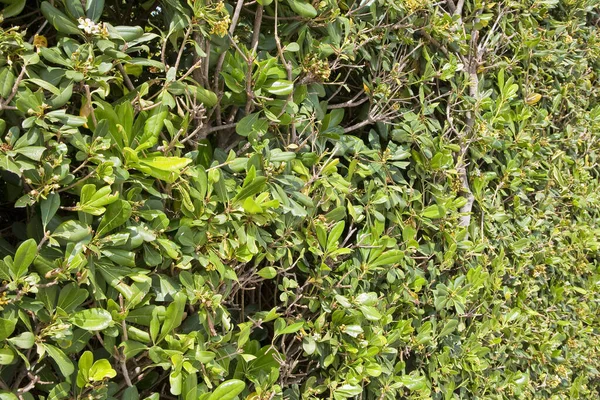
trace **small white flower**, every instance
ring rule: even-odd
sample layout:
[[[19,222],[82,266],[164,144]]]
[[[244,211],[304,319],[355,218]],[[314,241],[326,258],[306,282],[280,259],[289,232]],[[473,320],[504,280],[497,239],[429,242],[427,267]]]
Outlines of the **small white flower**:
[[[94,33],[98,31],[98,27],[97,26],[91,19],[87,18],[79,18],[79,28],[84,30],[85,33],[90,34]]]

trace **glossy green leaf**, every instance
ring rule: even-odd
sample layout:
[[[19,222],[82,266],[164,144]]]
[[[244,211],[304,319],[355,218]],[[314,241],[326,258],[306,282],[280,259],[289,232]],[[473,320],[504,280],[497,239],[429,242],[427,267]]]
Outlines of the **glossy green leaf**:
[[[110,326],[112,322],[112,318],[110,313],[104,309],[98,308],[90,308],[78,312],[73,315],[70,320],[73,324],[83,329],[91,331],[99,331],[104,329]]]
[[[231,379],[220,384],[212,393],[208,398],[208,400],[232,400],[236,398],[245,388],[246,384],[242,381],[235,379]]]

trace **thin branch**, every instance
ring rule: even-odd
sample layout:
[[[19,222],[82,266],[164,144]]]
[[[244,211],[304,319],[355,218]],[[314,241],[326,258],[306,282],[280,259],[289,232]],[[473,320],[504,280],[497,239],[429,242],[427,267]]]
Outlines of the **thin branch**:
[[[456,11],[456,6],[453,1],[454,0],[446,0],[446,2],[451,13],[454,14]]]
[[[373,120],[370,116],[367,119],[354,125],[344,128],[344,133],[346,134],[359,129],[368,125],[370,125],[376,122],[377,121]]]
[[[361,99],[357,101],[356,100],[358,97],[364,93],[364,89],[363,89],[356,95],[350,100],[346,102],[337,104],[332,104],[327,106],[327,109],[335,109],[351,107],[355,107],[360,105],[364,103],[369,100],[369,96],[366,96]]]
[[[91,171],[85,176],[81,179],[74,182],[68,186],[61,189],[57,191],[58,193],[70,190],[71,189],[81,183],[85,181],[91,177],[95,174],[96,170],[95,169]]]
[[[209,134],[217,131],[224,130],[228,129],[233,128],[238,124],[236,123],[230,123],[228,124],[217,126],[212,127],[205,130],[205,134]]]
[[[116,66],[123,78],[126,87],[131,91],[135,91],[135,87],[130,79],[123,66],[121,63],[117,63]]]
[[[282,48],[278,33],[278,1],[275,2],[274,35],[276,44],[278,51],[278,55],[287,72],[287,79],[292,82],[293,74],[292,67],[291,63],[286,60],[284,56],[283,48]],[[297,134],[296,130],[295,121],[292,121],[291,125],[290,140],[291,143],[297,143]],[[293,90],[287,97],[286,104],[293,99]],[[283,106],[280,115],[284,113],[285,109],[285,106]]]
[[[255,17],[253,29],[253,33],[250,50],[251,48],[251,52],[247,60],[246,85],[246,97],[247,95],[245,110],[245,114],[248,115],[252,110],[254,103],[254,97],[252,77],[253,67],[256,55],[258,45],[263,13],[263,6],[259,4]]]
[[[465,0],[458,0],[458,2],[455,9],[454,14],[457,15],[462,16]]]
[[[92,103],[92,99],[89,85],[85,84],[87,85],[84,85],[88,107],[89,107],[92,118],[92,123],[93,121],[94,126],[97,126],[97,121]]]
[[[238,0],[234,13],[232,17],[231,22],[228,33],[229,33],[229,36],[233,36],[235,29],[237,25],[242,8],[243,8],[244,0]],[[225,50],[219,57],[215,69],[213,86],[215,93],[219,93],[219,76],[223,65],[224,59],[227,53]]]
[[[21,71],[14,84],[13,85],[11,92],[7,98],[3,101],[0,104],[0,109],[9,109],[8,105],[12,100],[15,96],[18,90],[18,88],[26,72],[26,65],[24,64]]]
[[[178,53],[174,67],[177,70],[179,66],[183,52],[186,46],[186,43],[191,33],[193,28],[193,27],[192,23],[190,25],[186,31],[185,36],[184,34],[183,40]]]

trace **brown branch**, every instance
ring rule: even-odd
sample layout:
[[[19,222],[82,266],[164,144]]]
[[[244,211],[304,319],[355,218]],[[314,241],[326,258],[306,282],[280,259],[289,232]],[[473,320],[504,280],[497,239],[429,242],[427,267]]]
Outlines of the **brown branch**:
[[[278,1],[276,1],[275,4],[274,31],[274,35],[276,44],[278,51],[278,55],[287,72],[287,80],[292,81],[293,76],[292,65],[285,59],[283,49],[279,38],[278,31]],[[292,143],[297,143],[297,135],[295,123],[293,120],[291,124],[290,141]],[[287,97],[286,104],[293,99],[293,90]],[[284,112],[286,106],[283,106],[280,115]]]
[[[179,66],[183,52],[186,46],[186,43],[191,33],[193,28],[193,24],[190,24],[184,35],[183,40],[178,53],[177,56],[174,67],[177,70]]]
[[[480,50],[477,45],[479,34],[479,30],[475,29],[471,32],[470,53],[468,61],[466,65],[469,78],[469,94],[475,101],[475,106],[467,112],[467,117],[465,129],[458,136],[460,149],[460,153],[457,164],[457,170],[461,184],[461,189],[467,201],[465,205],[460,209],[461,216],[459,220],[459,225],[468,229],[470,225],[474,200],[474,196],[471,190],[468,177],[467,164],[465,161],[469,147],[467,141],[473,131],[477,112],[479,93],[479,80],[477,72],[480,54]],[[476,15],[479,16],[483,10],[481,8]],[[461,10],[464,1],[460,1]],[[468,239],[468,231],[466,237]]]
[[[90,108],[90,112],[92,117],[92,121],[95,128],[97,125],[97,121],[92,103],[92,99],[89,85],[85,84],[87,85],[84,85],[88,107]]]
[[[126,87],[131,91],[135,91],[135,87],[130,79],[123,66],[121,63],[117,63],[116,66],[123,78]]]
[[[228,33],[229,33],[229,36],[233,36],[233,34],[237,25],[242,8],[243,8],[244,0],[238,0],[234,13],[232,17],[231,22]],[[216,94],[219,90],[219,77],[227,51],[223,51],[219,57],[215,69],[213,87]]]
[[[456,6],[453,1],[454,0],[446,0],[446,2],[451,13],[454,14],[456,11]]]
[[[8,105],[12,100],[15,96],[18,90],[18,88],[26,72],[26,65],[24,64],[19,75],[16,79],[14,84],[13,85],[11,92],[7,98],[3,101],[0,101],[0,110],[14,110],[18,109],[16,107],[8,106]]]
[[[360,95],[364,93],[364,90],[362,90],[350,100],[346,102],[337,104],[332,104],[327,106],[327,109],[333,109],[346,108],[355,107],[360,105],[364,103],[370,99],[369,96],[366,96],[361,99],[357,101],[356,100]]]
[[[458,0],[454,13],[456,15],[462,16],[465,0]]]
[[[259,5],[256,12],[253,29],[253,34],[251,44],[251,52],[247,59],[246,86],[246,97],[247,95],[245,110],[246,116],[250,113],[253,107],[254,97],[252,81],[253,64],[255,60],[259,39],[260,29],[262,22],[263,10],[263,6]]]

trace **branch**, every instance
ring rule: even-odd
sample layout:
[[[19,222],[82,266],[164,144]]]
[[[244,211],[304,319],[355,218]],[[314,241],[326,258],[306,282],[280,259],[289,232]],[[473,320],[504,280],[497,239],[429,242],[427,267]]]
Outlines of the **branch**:
[[[236,123],[229,123],[231,124],[227,124],[213,127],[206,129],[205,134],[209,134],[217,131],[224,130],[228,129],[233,128],[238,124]]]
[[[357,101],[356,100],[360,95],[364,93],[364,90],[362,90],[350,100],[346,102],[337,104],[328,105],[326,109],[336,109],[350,107],[355,107],[360,105],[364,103],[369,100],[369,96],[366,96],[361,99]]]
[[[467,112],[467,117],[466,126],[462,133],[458,136],[460,149],[461,153],[458,160],[457,169],[461,183],[461,189],[466,198],[467,202],[460,210],[461,216],[459,222],[459,226],[468,228],[470,226],[472,209],[474,201],[474,196],[470,188],[465,160],[468,149],[467,138],[472,134],[475,122],[478,104],[479,92],[479,79],[477,74],[477,70],[479,61],[479,50],[477,43],[479,36],[479,30],[475,29],[471,32],[470,53],[467,65],[466,63],[469,76],[469,96],[475,99],[475,107]],[[483,10],[481,8],[477,13],[476,21]],[[461,7],[465,0],[460,0],[459,4]],[[468,231],[466,238],[468,238]]]
[[[263,6],[259,5],[256,12],[253,29],[253,34],[251,44],[251,51],[250,55],[247,60],[246,85],[246,93],[247,99],[246,101],[245,112],[247,116],[249,114],[253,107],[254,96],[252,84],[252,69],[253,65],[256,55],[259,39],[260,29],[262,22],[263,10]]]
[[[455,9],[454,14],[457,15],[462,16],[463,9],[465,1],[466,0],[458,0],[458,2]]]
[[[453,1],[454,0],[446,0],[446,2],[451,13],[454,14],[456,11],[456,6]]]
[[[135,87],[132,83],[122,64],[118,63],[117,65],[116,63],[117,68],[121,74],[123,78],[123,80],[127,88],[131,91],[135,91]]]
[[[228,33],[229,33],[229,36],[233,36],[233,34],[237,25],[242,8],[243,8],[244,0],[238,0],[234,13],[232,17],[231,22]],[[227,51],[223,51],[219,57],[216,66],[214,76],[214,81],[213,86],[215,93],[218,93],[219,85],[219,77]]]
[[[95,127],[97,126],[97,121],[92,103],[92,99],[89,85],[85,84],[87,85],[84,85],[88,107],[89,107],[92,118],[92,121]]]
[[[274,35],[276,44],[278,51],[278,56],[285,68],[287,73],[287,79],[291,82],[293,77],[292,72],[292,65],[285,59],[283,49],[279,38],[278,31],[278,0],[275,3],[275,12],[274,31]],[[296,143],[297,139],[297,135],[295,123],[296,122],[292,121],[291,126],[291,132],[290,143]],[[286,106],[293,98],[293,89],[286,100]],[[283,114],[286,107],[283,107],[279,116]]]
[[[183,38],[183,40],[178,53],[174,67],[177,70],[179,66],[183,52],[186,46],[185,46],[190,34],[193,28],[193,25],[190,25],[185,34]]]
[[[367,119],[354,125],[344,128],[344,133],[346,134],[353,131],[374,123],[378,121],[375,120],[369,116]]]
[[[19,75],[15,81],[12,88],[11,92],[7,98],[4,101],[0,102],[0,110],[4,109],[5,110],[10,110],[14,109],[14,110],[18,109],[16,107],[8,106],[8,105],[12,100],[15,96],[18,90],[18,88],[26,72],[26,65],[24,64]]]

